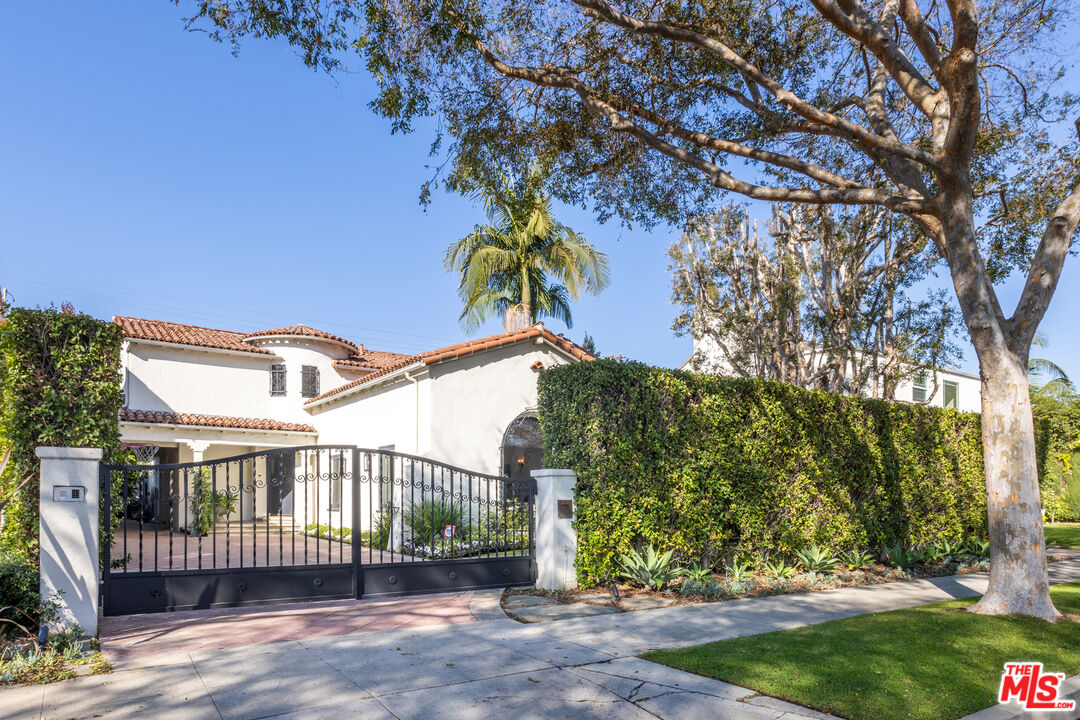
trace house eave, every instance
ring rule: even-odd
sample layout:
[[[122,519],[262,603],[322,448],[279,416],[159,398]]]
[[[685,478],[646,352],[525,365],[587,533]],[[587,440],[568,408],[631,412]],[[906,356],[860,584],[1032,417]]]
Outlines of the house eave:
[[[127,421],[120,421],[119,426],[122,432],[125,427],[152,429],[160,430],[169,429],[182,430],[186,432],[201,431],[224,433],[235,433],[251,435],[295,436],[302,438],[313,438],[318,436],[318,432],[312,432],[292,430],[277,430],[250,428],[224,427],[204,425],[199,425],[164,423],[154,423]]]
[[[140,344],[150,346],[227,355],[268,361],[281,360],[274,353],[254,352],[180,343],[130,337],[126,337],[125,341],[130,344]]]

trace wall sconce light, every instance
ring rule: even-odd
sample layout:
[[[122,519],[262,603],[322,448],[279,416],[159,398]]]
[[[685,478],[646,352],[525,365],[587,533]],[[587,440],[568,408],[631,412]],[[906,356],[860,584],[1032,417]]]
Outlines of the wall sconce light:
[[[525,458],[522,456],[517,459],[517,464],[522,468],[525,462]]]

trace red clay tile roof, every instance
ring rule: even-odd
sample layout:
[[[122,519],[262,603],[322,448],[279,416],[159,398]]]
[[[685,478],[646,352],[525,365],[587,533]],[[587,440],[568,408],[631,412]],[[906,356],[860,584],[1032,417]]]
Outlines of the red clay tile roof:
[[[126,336],[130,338],[201,347],[230,350],[257,354],[274,355],[271,351],[244,342],[245,333],[236,332],[184,324],[121,316],[116,316],[113,321],[121,326]]]
[[[333,365],[338,368],[349,369],[356,369],[379,370],[391,365],[395,365],[405,359],[410,359],[416,357],[399,353],[383,351],[376,351],[363,348],[360,353],[347,358],[334,361]]]
[[[290,423],[267,419],[234,417],[209,415],[137,410],[122,408],[120,415],[120,421],[129,422],[238,429],[317,433],[316,429],[310,425],[297,423]]]
[[[402,356],[399,361],[389,364],[370,374],[340,386],[307,401],[306,406],[339,394],[393,372],[422,361],[426,366],[467,356],[488,350],[542,337],[548,342],[566,352],[579,361],[591,361],[595,358],[573,342],[544,328],[539,324],[526,328],[464,342],[412,356]]]
[[[487,350],[509,345],[535,338],[543,337],[546,341],[565,351],[576,359],[582,361],[590,361],[596,359],[573,342],[544,328],[538,324],[531,327],[468,341],[420,354],[427,365],[452,359],[456,359]]]
[[[331,340],[345,345],[351,348],[357,353],[362,352],[362,348],[357,346],[350,341],[335,335],[300,324],[290,326],[266,330],[248,334],[244,336],[245,340],[267,336],[291,336],[310,337]]]
[[[402,359],[395,363],[387,365],[376,371],[326,392],[304,403],[306,406],[344,392],[360,385],[364,384],[393,372],[407,367],[420,362],[421,356],[402,356]]]

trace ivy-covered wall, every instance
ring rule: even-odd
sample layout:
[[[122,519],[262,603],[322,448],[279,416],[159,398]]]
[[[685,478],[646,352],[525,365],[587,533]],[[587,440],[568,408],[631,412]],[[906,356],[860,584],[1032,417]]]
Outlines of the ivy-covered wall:
[[[1034,399],[1033,406],[1041,494],[1043,505],[1049,517],[1058,521],[1080,521],[1080,399],[1068,404],[1049,398],[1043,397]]]
[[[600,361],[556,367],[540,373],[539,414],[545,445],[545,466],[573,468],[577,473],[578,581],[587,586],[609,579],[619,556],[637,543],[676,549],[685,560],[701,560],[714,566],[737,559],[757,563],[817,543],[836,551],[859,547],[874,551],[898,541],[912,544],[985,535],[985,491],[978,415],[814,392],[781,383],[692,374],[633,363]]]
[[[0,480],[0,497],[12,497],[5,509],[5,520],[0,540],[2,549],[38,562],[38,461],[34,452],[38,445],[55,446],[95,447],[104,449],[106,461],[116,460],[120,453],[118,418],[122,402],[120,360],[123,332],[120,327],[67,308],[59,309],[12,309],[0,330],[0,448],[11,450],[11,458]],[[14,490],[27,475],[33,475],[33,481],[12,496]]]

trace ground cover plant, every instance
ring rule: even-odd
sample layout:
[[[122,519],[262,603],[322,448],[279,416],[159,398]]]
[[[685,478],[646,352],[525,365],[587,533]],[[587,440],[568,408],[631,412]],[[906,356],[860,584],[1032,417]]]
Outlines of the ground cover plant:
[[[1080,673],[1080,589],[1080,583],[1052,587],[1053,602],[1068,617],[1055,625],[1023,616],[977,616],[966,611],[978,598],[951,601],[916,608],[872,614],[778,632],[749,636],[682,649],[645,653],[646,659],[722,680],[851,720],[895,720],[957,718],[994,704],[1004,663],[1019,659],[1043,662],[1047,671],[1062,672],[1069,676]]]
[[[86,674],[100,674],[112,671],[111,667],[102,654],[95,640],[85,641],[80,639],[77,627],[53,633],[49,637],[45,645],[41,646],[36,639],[27,635],[19,638],[0,641],[0,685],[47,683],[68,679]]]
[[[1053,547],[1071,549],[1080,549],[1080,523],[1048,523],[1045,527],[1045,532],[1047,545]]]

